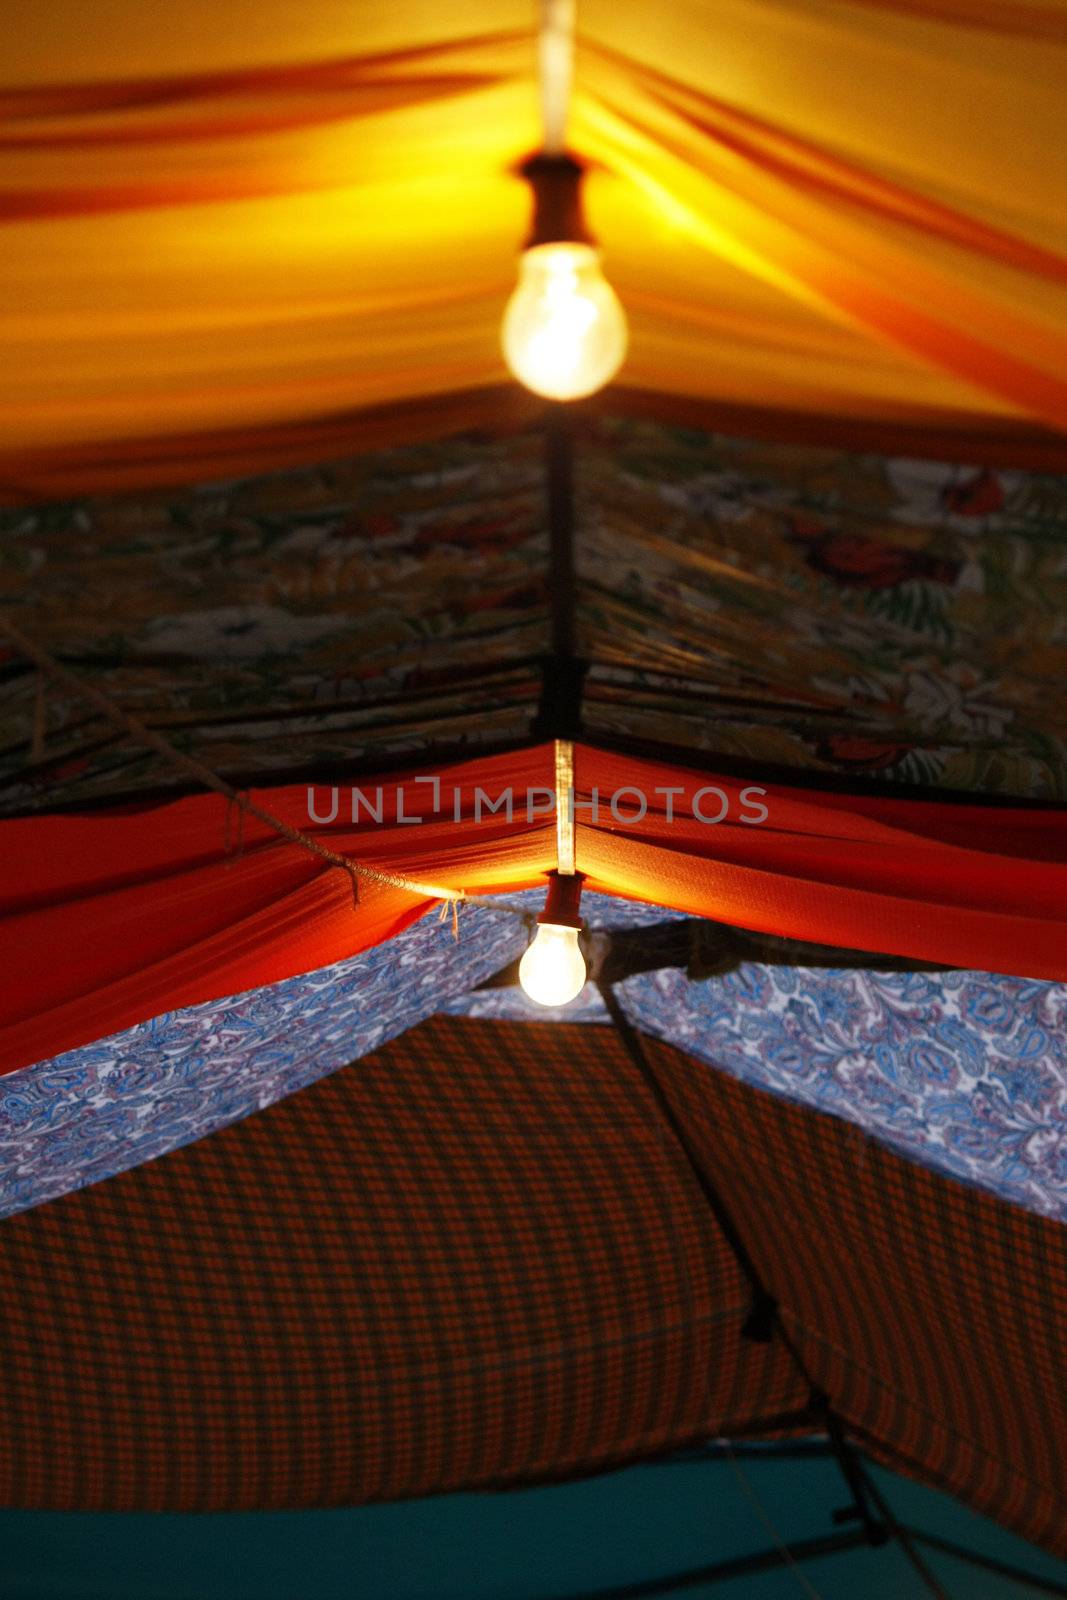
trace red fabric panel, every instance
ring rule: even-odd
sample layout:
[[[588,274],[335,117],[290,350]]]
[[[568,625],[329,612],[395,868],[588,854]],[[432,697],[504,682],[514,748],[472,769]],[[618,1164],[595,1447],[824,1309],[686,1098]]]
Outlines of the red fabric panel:
[[[744,782],[578,747],[576,762],[579,808],[599,788],[600,816],[577,811],[577,862],[594,887],[777,934],[1025,976],[1067,979],[1067,812],[847,796],[774,786],[761,799],[768,817],[758,825],[741,820]],[[225,804],[210,794],[161,806],[70,817],[32,817],[0,823],[5,986],[0,1002],[0,1070],[13,1070],[169,1010],[253,988],[343,959],[392,936],[427,907],[403,892],[368,887],[355,909],[346,879],[251,821],[238,859],[225,860]],[[425,880],[478,892],[534,884],[555,862],[554,827],[526,820],[525,791],[552,783],[552,747],[467,762],[442,773],[442,812],[417,827],[395,824],[395,786],[414,783],[415,772],[384,781],[385,823],[351,826],[342,789],[339,822],[317,831],[336,851]],[[289,821],[308,827],[305,786],[263,792],[256,797]],[[473,822],[476,787],[495,797],[509,785],[516,795],[515,819],[485,814]],[[726,798],[727,816],[715,826],[694,819],[697,791],[715,783]],[[648,812],[639,822],[621,823],[610,815],[610,799],[623,789],[617,809],[630,818],[644,799]],[[705,795],[699,806],[712,817],[722,807],[715,795]],[[452,785],[462,790],[459,823],[454,820]],[[666,787],[679,789],[667,819]]]
[[[226,856],[227,802],[206,794],[151,808],[126,807],[80,816],[35,816],[0,823],[5,982],[0,1002],[0,1071],[10,1071],[171,1010],[269,984],[346,958],[389,939],[427,910],[427,901],[397,890],[366,883],[355,907],[349,878],[248,817],[240,850]],[[451,766],[442,779],[444,814],[419,826],[395,823],[397,787],[404,785],[408,815],[431,813],[431,791],[414,783],[420,769],[383,780],[383,823],[351,823],[350,788],[340,787],[338,823],[318,828],[308,822],[307,785],[253,792],[253,797],[280,818],[321,838],[337,853],[434,884],[482,893],[534,882],[553,863],[554,827],[524,825],[526,788],[553,784],[552,747],[543,745],[528,751]],[[483,814],[479,824],[453,822],[452,787],[462,789],[462,816],[471,818],[478,785],[494,796],[509,783],[524,797],[518,821]],[[328,782],[316,788],[317,807],[328,806]],[[366,779],[359,787],[373,801],[377,782]]]
[[[773,934],[992,971],[1053,979],[1067,977],[1067,812],[834,794],[770,784],[744,804],[741,796],[758,780],[718,778],[669,765],[580,748],[576,753],[576,860],[592,886]],[[635,818],[640,805],[636,790],[649,804],[644,818],[623,823],[612,815],[608,802],[615,795],[619,815]],[[600,810],[595,821],[585,809],[597,787]],[[694,819],[694,800],[705,818],[726,812],[716,825]],[[765,822],[745,822],[759,804],[768,810]],[[672,820],[667,820],[667,787],[683,790],[671,798]],[[721,790],[698,798],[705,785]]]

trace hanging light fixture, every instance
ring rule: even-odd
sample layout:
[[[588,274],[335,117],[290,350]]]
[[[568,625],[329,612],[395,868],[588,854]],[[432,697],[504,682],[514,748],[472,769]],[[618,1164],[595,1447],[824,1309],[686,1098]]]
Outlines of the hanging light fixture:
[[[538,918],[537,933],[519,963],[519,984],[529,998],[541,1005],[553,1007],[565,1006],[581,992],[586,980],[586,962],[578,941],[583,922],[579,912],[584,875],[575,868],[574,788],[574,747],[572,741],[556,739],[554,749],[557,868],[548,873],[549,886],[544,909]]]
[[[519,169],[534,194],[533,224],[520,259],[519,280],[505,310],[502,328],[503,354],[514,377],[535,393],[553,401],[571,401],[593,394],[606,385],[620,369],[628,346],[627,322],[620,300],[601,271],[600,254],[584,220],[581,197],[584,168],[564,147],[572,68],[574,17],[573,0],[544,0],[539,41],[544,133],[543,149]]]
[[[519,966],[519,982],[526,995],[536,1003],[548,1007],[559,1007],[567,1004],[581,992],[586,980],[586,963],[579,945],[579,934],[584,924],[578,912],[584,874],[576,872],[568,874],[553,871],[548,874],[549,887],[544,910],[539,914],[536,934],[523,956]]]

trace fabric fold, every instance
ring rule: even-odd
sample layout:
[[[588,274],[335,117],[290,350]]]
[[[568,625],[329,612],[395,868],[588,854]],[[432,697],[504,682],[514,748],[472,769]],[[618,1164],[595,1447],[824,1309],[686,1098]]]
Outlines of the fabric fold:
[[[738,780],[580,746],[576,750],[577,863],[595,889],[783,936],[1031,978],[1067,979],[1067,814],[1063,810],[873,798]],[[9,953],[0,1020],[0,1062],[8,1072],[161,1014],[316,970],[379,944],[429,909],[424,899],[371,885],[354,906],[350,879],[250,820],[240,855],[226,856],[224,803],[215,795],[81,816],[39,816],[0,822],[5,881],[1,910]],[[555,864],[552,745],[542,745],[425,774],[409,773],[361,783],[360,822],[352,825],[352,789],[337,786],[336,819],[321,824],[321,838],[337,852],[458,890],[489,893],[536,885]],[[289,787],[256,795],[287,820],[308,827],[308,789]],[[335,788],[326,784],[312,800],[316,817],[329,817]],[[368,821],[364,805],[381,787],[383,821]],[[396,820],[404,807],[417,824]]]

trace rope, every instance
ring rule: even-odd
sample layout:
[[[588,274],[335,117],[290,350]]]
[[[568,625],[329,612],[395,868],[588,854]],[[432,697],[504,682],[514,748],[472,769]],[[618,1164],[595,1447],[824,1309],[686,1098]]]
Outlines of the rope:
[[[312,836],[296,828],[239,791],[202,762],[178,749],[166,738],[123,709],[108,694],[70,670],[26,634],[8,617],[0,614],[0,628],[17,647],[45,673],[94,706],[109,721],[138,742],[156,751],[171,766],[227,800],[226,851],[228,856],[232,845],[230,813],[235,806],[238,812],[237,855],[243,850],[243,822],[247,813],[291,843],[311,853],[331,867],[344,871],[351,879],[354,901],[358,903],[358,887],[360,878],[419,896],[453,903],[453,931],[458,938],[458,901],[480,905],[528,920],[528,909],[489,897],[468,895],[464,890],[440,886],[360,863],[334,852]]]
[[[810,1600],[823,1600],[820,1594],[797,1563],[788,1545],[782,1536],[737,1457],[729,1440],[725,1440],[726,1452],[739,1487],[752,1506],[776,1547],[782,1559]]]

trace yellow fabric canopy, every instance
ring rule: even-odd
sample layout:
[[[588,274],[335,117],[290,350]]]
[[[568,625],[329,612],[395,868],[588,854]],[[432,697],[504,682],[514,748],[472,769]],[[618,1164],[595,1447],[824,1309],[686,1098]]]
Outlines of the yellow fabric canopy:
[[[51,482],[92,486],[107,464],[127,460],[124,481],[188,475],[207,451],[179,442],[242,436],[241,466],[271,465],[284,426],[287,457],[314,452],[324,425],[367,409],[469,394],[472,408],[449,401],[449,420],[481,419],[486,389],[505,381],[497,329],[527,221],[528,194],[513,168],[539,142],[533,7],[525,3],[315,0],[9,0],[0,48],[0,484],[15,493]],[[589,214],[633,327],[624,385],[686,400],[946,431],[962,441],[1067,434],[1067,145],[1062,137],[1067,60],[1067,0],[716,0],[581,0],[571,146],[591,163]]]

